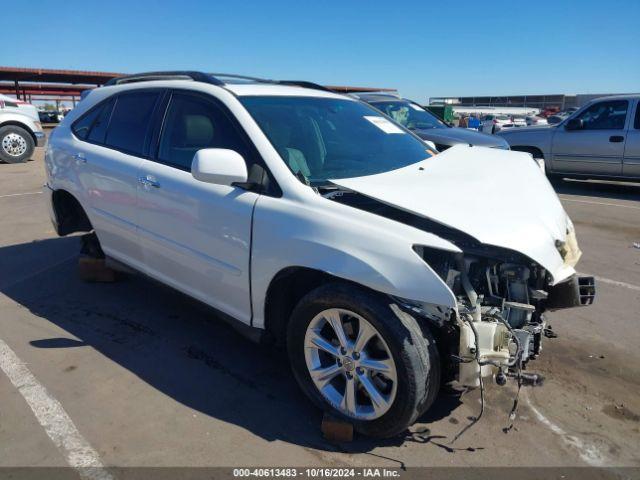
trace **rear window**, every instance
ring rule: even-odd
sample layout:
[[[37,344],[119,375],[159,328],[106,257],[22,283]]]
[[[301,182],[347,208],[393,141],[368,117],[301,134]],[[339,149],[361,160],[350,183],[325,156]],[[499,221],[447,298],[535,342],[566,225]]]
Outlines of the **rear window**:
[[[117,97],[114,109],[109,124],[105,142],[107,146],[136,155],[142,155],[146,137],[154,108],[159,96],[159,92],[137,92],[129,94],[124,94]]]

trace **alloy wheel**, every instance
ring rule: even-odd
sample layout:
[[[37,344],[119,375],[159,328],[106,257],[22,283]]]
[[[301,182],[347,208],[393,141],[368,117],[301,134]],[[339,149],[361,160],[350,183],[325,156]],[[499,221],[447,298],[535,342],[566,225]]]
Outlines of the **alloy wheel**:
[[[332,406],[345,415],[358,420],[372,420],[380,417],[388,411],[395,398],[397,387],[397,370],[388,345],[374,326],[360,315],[344,309],[332,308],[321,312],[313,318],[307,328],[304,341],[306,365],[313,383],[321,394]]]

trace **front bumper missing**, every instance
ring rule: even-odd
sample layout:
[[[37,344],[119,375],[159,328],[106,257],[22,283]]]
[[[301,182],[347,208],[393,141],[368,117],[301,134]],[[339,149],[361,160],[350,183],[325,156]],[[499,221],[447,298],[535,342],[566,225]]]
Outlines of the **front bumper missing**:
[[[459,382],[464,386],[474,388],[480,386],[479,376],[485,377],[495,375],[501,371],[505,372],[518,363],[525,364],[530,358],[534,358],[540,353],[540,343],[546,324],[543,316],[538,323],[529,323],[520,328],[509,328],[490,314],[485,315],[484,308],[480,320],[464,312],[459,323],[460,330],[459,359]],[[594,301],[596,289],[594,277],[574,275],[565,281],[556,285],[549,290],[549,295],[546,301],[546,309],[553,310],[591,305]],[[519,351],[514,351],[514,346],[519,346]]]

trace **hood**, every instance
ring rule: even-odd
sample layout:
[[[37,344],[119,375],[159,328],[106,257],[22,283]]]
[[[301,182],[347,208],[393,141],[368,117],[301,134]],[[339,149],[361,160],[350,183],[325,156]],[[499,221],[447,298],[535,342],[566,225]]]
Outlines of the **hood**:
[[[452,128],[443,128],[420,130],[413,131],[422,139],[431,141],[437,144],[450,145],[462,144],[469,145],[491,147],[499,147],[508,148],[508,145],[502,138],[462,128],[454,127]]]
[[[458,145],[421,162],[396,170],[369,176],[332,180],[334,184],[377,200],[386,204],[461,231],[473,237],[479,242],[516,251],[530,258],[550,272],[555,283],[575,273],[572,267],[564,262],[556,246],[556,241],[565,242],[570,221],[551,185],[529,154],[489,148]]]
[[[11,109],[10,111],[24,114],[30,117],[35,121],[39,121],[39,117],[38,112],[35,106],[29,103],[4,95],[0,94],[0,101],[5,101],[14,103],[18,103],[17,109]]]

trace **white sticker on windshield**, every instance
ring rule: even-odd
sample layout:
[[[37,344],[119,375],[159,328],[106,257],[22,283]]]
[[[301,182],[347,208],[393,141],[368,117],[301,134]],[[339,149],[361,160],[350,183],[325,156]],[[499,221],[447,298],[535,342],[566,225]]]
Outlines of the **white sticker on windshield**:
[[[384,117],[372,116],[364,116],[364,118],[383,131],[388,134],[404,134],[405,132]]]
[[[413,104],[410,104],[410,105],[413,109],[418,111],[422,111],[423,109],[417,105]]]

